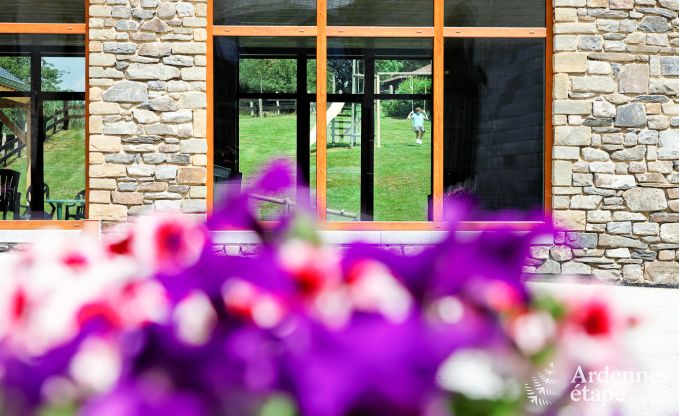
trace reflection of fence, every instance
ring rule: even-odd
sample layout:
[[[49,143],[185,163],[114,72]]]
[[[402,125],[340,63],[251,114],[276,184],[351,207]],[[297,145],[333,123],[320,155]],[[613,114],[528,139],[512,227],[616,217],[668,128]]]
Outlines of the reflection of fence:
[[[240,102],[240,106],[239,110],[241,114],[246,114],[255,117],[261,117],[271,115],[291,114],[296,112],[296,101],[292,99],[283,99],[279,100],[273,99],[242,99]]]
[[[19,158],[21,157],[21,153],[25,146],[18,138],[12,135],[8,135],[0,137],[0,167],[5,167],[11,162],[13,157]]]
[[[290,213],[291,210],[294,209],[295,203],[293,200],[286,198],[277,198],[263,195],[251,194],[250,196],[251,198],[259,201],[271,203],[283,206],[284,213]],[[351,219],[357,221],[360,215],[344,210],[336,210],[327,208],[329,209],[326,210],[327,214],[338,216]]]
[[[79,101],[76,105],[72,104],[65,100],[62,107],[56,108],[53,114],[45,118],[44,123],[45,139],[47,140],[50,136],[54,134],[59,130],[68,130],[72,127],[77,127],[75,126],[70,126],[72,121],[76,122],[82,119],[84,124],[85,115],[84,111],[85,107]]]

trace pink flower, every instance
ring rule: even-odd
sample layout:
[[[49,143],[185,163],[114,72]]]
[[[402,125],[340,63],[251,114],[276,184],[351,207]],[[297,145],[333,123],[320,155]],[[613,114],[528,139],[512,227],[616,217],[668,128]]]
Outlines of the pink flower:
[[[279,261],[283,269],[291,274],[300,292],[307,296],[314,296],[327,289],[341,284],[341,271],[339,258],[333,249],[325,247],[318,247],[300,240],[293,240],[283,245],[280,250],[279,255]]]
[[[149,272],[175,273],[193,265],[198,261],[208,241],[207,232],[203,226],[186,217],[166,214],[159,214],[140,218],[131,228],[124,229],[117,239],[108,244],[108,252],[114,255],[130,255],[135,259]]]
[[[266,293],[250,283],[240,279],[232,279],[224,284],[222,291],[223,302],[228,313],[254,323],[261,328],[272,328],[278,325],[283,319],[287,313],[287,309],[281,300],[272,294]]]
[[[414,302],[409,292],[384,264],[371,260],[363,260],[354,264],[349,270],[347,278],[351,303],[356,310],[379,313],[389,320],[397,323],[405,320],[410,312]]]

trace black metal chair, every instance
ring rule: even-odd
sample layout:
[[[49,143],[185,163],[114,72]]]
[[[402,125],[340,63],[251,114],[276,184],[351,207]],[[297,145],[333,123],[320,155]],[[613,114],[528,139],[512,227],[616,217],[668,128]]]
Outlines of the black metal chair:
[[[23,214],[23,218],[31,219],[31,196],[32,186],[27,187],[26,204],[21,206],[24,210]],[[51,203],[49,203],[50,207],[50,211],[45,213],[45,219],[53,219],[54,215],[56,211],[56,207]],[[50,200],[50,189],[47,183],[43,183],[43,189],[44,201]]]
[[[85,208],[84,204],[71,204],[65,206],[65,220],[73,219],[76,220],[80,220],[85,218]],[[85,196],[85,189],[76,195],[75,200],[83,200],[84,202]],[[71,208],[75,208],[75,214],[71,214],[70,211]]]
[[[11,212],[14,220],[19,220],[20,202],[21,195],[18,191],[19,184],[21,173],[17,171],[6,169],[0,169],[0,211],[3,220],[7,220],[7,214]]]

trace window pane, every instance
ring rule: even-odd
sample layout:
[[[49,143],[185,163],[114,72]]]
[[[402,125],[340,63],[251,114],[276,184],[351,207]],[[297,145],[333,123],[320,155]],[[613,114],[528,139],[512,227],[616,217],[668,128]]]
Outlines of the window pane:
[[[240,103],[239,122],[239,164],[243,185],[249,185],[270,161],[279,158],[286,158],[294,162],[297,150],[296,141],[296,100],[248,99],[241,99]],[[274,195],[253,195],[260,204],[259,215],[260,219],[275,219],[288,210],[294,202],[294,193],[289,193]]]
[[[410,100],[378,100],[375,104],[375,208],[375,221],[427,221],[431,185],[431,100],[412,99]]]
[[[546,4],[544,0],[516,0],[512,1],[502,0],[445,0],[445,26],[472,27],[545,27],[546,9]]]
[[[364,80],[364,63],[362,59],[328,59],[328,94],[361,94],[365,91]]]
[[[43,112],[45,120],[44,165],[44,182],[45,212],[49,213],[54,210],[54,219],[58,219],[58,211],[61,210],[61,219],[71,219],[79,210],[84,216],[85,166],[85,101],[44,101],[43,106]]]
[[[410,1],[392,0],[328,0],[328,24],[339,26],[413,26],[426,27],[433,26],[433,0],[414,0]]]
[[[249,185],[263,167],[274,159],[287,158],[298,163],[301,174],[296,178],[298,185],[309,186],[309,157],[315,137],[315,116],[311,102],[314,96],[308,92],[310,72],[315,75],[314,39],[270,38],[215,38],[215,181],[218,190],[225,188],[219,185],[229,181],[239,181],[243,187]],[[309,195],[301,191],[298,196],[293,192],[284,194],[255,196],[261,206],[259,217],[266,220],[274,219],[297,203],[304,202]]]
[[[239,82],[240,92],[245,93],[295,93],[297,89],[297,61],[293,59],[269,58],[259,58],[257,59],[240,59],[239,64]]]
[[[431,94],[432,90],[432,60],[397,59],[379,60],[375,60],[375,73],[376,77],[375,86],[375,93],[384,94]]]
[[[54,57],[47,56],[42,59],[42,91],[54,92],[58,91],[65,92],[85,92],[85,57],[64,57],[62,56]]]
[[[84,218],[85,160],[85,68],[83,36],[41,35],[1,35],[0,41],[0,169],[5,169],[0,187],[0,219],[46,219],[63,220]],[[11,186],[12,196],[8,196],[6,180],[10,175],[19,179]],[[33,74],[33,65],[39,66],[40,70]]]
[[[333,102],[328,104],[327,117],[327,195],[328,221],[355,221],[360,218],[361,204],[361,105],[356,103]]]
[[[30,66],[30,57],[26,56],[13,56],[4,55],[0,57],[0,91],[5,92],[30,92],[31,81]]]
[[[85,23],[85,0],[62,0],[58,1],[52,0],[0,0],[0,22],[41,23]]]
[[[479,201],[482,208],[489,210],[515,209],[528,210],[540,208],[543,202],[544,108],[545,85],[544,80],[545,44],[543,39],[445,39],[445,139],[444,184],[448,193],[470,193]]]
[[[214,24],[219,25],[308,25],[312,26],[316,24],[316,0],[215,0],[214,9]]]

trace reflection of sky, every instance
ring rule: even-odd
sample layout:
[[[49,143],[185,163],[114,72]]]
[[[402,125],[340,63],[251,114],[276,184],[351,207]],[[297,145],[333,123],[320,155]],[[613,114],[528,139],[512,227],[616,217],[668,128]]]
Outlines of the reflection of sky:
[[[66,91],[85,92],[85,57],[46,57],[44,60],[63,72],[59,91]]]

